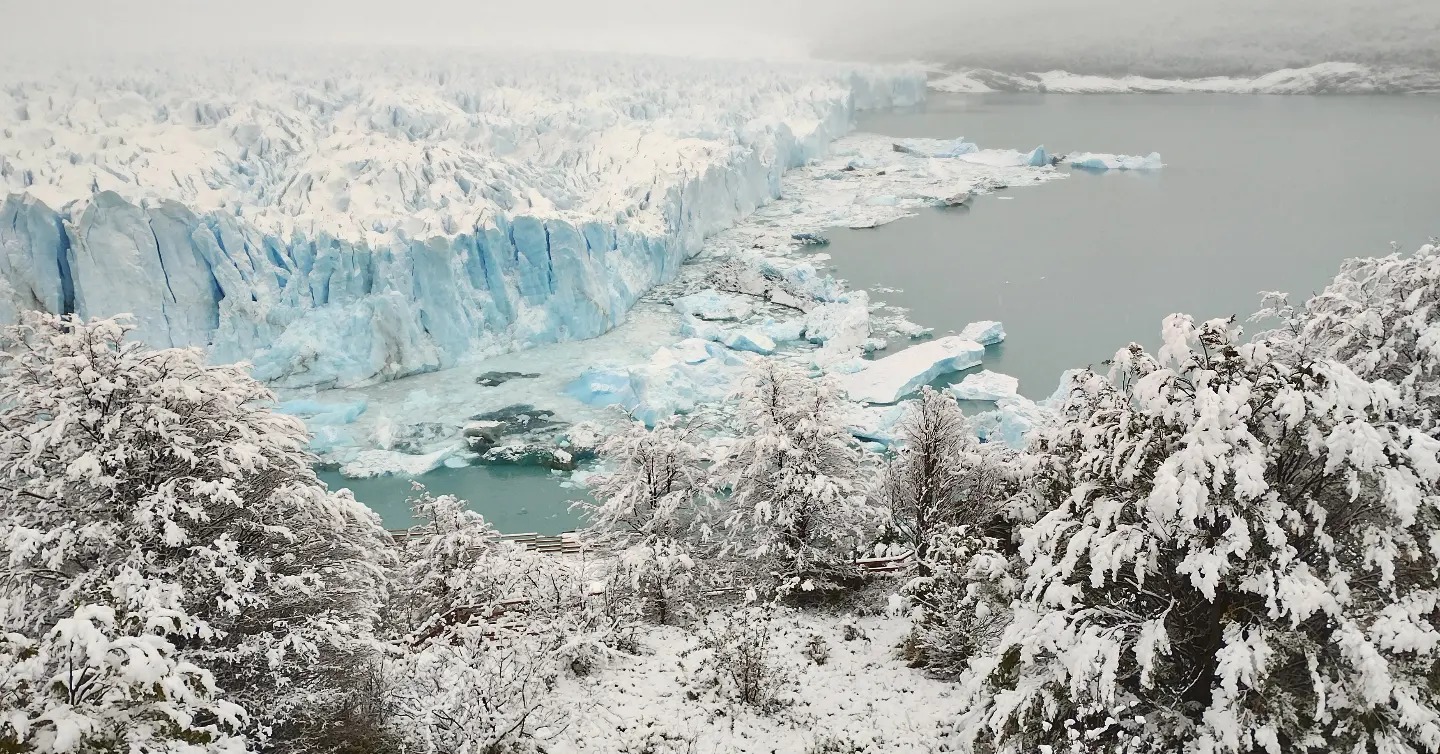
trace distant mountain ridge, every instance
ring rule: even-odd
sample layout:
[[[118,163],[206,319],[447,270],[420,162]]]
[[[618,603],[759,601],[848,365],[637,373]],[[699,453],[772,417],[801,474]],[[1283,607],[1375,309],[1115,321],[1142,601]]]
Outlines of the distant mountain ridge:
[[[1400,67],[1374,67],[1356,63],[1328,62],[1306,67],[1283,69],[1259,76],[1215,76],[1195,78],[1159,78],[1140,76],[1117,77],[1074,73],[1060,70],[1042,72],[1014,73],[981,68],[963,69],[950,68],[933,71],[928,86],[934,91],[954,93],[1015,92],[1039,92],[1080,94],[1123,93],[1338,94],[1440,94],[1440,70]]]

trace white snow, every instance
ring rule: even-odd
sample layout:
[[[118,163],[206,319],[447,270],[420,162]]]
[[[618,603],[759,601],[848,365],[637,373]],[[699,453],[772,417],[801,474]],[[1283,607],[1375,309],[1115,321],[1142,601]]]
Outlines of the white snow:
[[[1137,156],[1082,152],[1067,155],[1065,159],[1068,164],[1075,168],[1090,170],[1157,170],[1164,167],[1161,156],[1157,151],[1144,156]]]
[[[941,375],[970,368],[981,364],[985,347],[973,341],[954,336],[949,336],[912,346],[894,354],[870,362],[860,371],[839,376],[840,384],[852,400],[878,404],[892,404]]]
[[[143,66],[95,75],[60,69],[41,81],[8,70],[0,78],[0,246],[8,257],[1,316],[34,306],[86,316],[133,312],[142,338],[153,345],[209,345],[214,361],[252,360],[259,378],[289,387],[358,385],[453,366],[467,356],[497,354],[561,340],[593,337],[615,326],[646,289],[673,276],[704,240],[778,195],[782,173],[815,157],[847,130],[856,109],[917,102],[925,93],[920,69],[815,63],[758,63],[572,55],[494,55],[389,51],[372,57],[322,54],[271,59],[197,59],[169,75]]]
[[[1256,77],[1210,77],[1190,79],[1165,79],[1136,76],[1110,77],[1055,71],[1016,74],[980,69],[948,72],[930,81],[928,86],[935,91],[951,93],[979,93],[999,91],[1070,93],[1075,94],[1158,93],[1303,94],[1412,93],[1440,93],[1440,72],[1399,67],[1379,68],[1354,63],[1328,62],[1302,68],[1284,69]]]
[[[968,375],[959,383],[951,387],[952,393],[960,400],[996,401],[1017,395],[1019,381],[1015,377],[987,370]]]

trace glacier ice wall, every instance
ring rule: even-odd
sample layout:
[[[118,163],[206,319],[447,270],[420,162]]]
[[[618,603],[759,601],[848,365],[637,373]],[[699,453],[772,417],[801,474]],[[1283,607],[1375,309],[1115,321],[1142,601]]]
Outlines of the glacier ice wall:
[[[291,387],[358,385],[443,368],[462,358],[599,335],[619,323],[640,295],[675,272],[705,239],[779,194],[780,178],[848,130],[855,110],[920,102],[925,75],[917,69],[587,56],[496,59],[414,54],[407,57],[206,62],[180,74],[140,70],[99,76],[60,71],[41,79],[0,78],[0,321],[14,321],[25,308],[97,316],[131,313],[140,337],[155,346],[205,345],[215,361],[251,360],[258,378]]]

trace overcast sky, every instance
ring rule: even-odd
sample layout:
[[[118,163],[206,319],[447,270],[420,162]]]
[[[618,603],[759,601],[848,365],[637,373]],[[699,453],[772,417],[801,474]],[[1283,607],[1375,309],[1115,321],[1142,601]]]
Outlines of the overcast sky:
[[[668,53],[794,54],[803,51],[842,57],[910,57],[1004,66],[1127,67],[1139,61],[1171,61],[1163,65],[1235,67],[1318,62],[1339,57],[1392,62],[1440,55],[1440,0],[504,0],[34,0],[0,0],[0,47],[12,52],[42,49],[63,54],[94,49],[208,48],[262,43],[455,45],[619,50]]]

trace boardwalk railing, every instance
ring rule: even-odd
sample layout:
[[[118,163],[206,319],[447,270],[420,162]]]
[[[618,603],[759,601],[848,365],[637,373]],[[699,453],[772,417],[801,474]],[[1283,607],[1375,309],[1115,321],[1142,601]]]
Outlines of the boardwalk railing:
[[[577,554],[587,549],[578,532],[571,531],[556,535],[542,535],[534,533],[503,534],[498,537],[498,541],[519,543],[528,550],[548,554]],[[430,537],[434,533],[421,529],[413,530],[390,530],[389,533],[393,540],[398,543]]]

